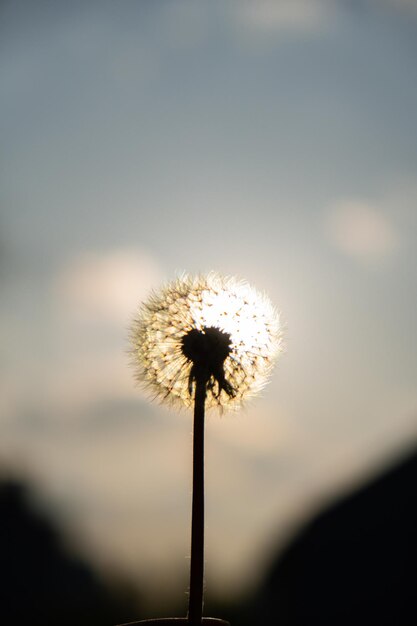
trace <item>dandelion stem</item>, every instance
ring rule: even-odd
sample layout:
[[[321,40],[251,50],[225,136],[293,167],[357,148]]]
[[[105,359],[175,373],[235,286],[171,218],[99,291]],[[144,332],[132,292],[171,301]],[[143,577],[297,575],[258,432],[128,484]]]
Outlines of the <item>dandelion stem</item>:
[[[203,375],[196,378],[194,405],[193,448],[193,484],[192,509],[191,556],[189,600],[188,622],[190,626],[200,626],[202,622],[204,575],[204,425],[206,390],[206,379]]]

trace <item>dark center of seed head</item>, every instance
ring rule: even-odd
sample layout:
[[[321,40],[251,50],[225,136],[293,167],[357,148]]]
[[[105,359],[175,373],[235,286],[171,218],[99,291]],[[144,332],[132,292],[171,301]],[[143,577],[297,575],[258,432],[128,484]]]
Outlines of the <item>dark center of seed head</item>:
[[[231,343],[230,334],[222,331],[214,327],[203,327],[201,330],[195,329],[190,330],[182,339],[182,351],[185,357],[195,365],[204,369],[210,373],[216,372],[223,364],[225,360],[229,355],[231,350]]]

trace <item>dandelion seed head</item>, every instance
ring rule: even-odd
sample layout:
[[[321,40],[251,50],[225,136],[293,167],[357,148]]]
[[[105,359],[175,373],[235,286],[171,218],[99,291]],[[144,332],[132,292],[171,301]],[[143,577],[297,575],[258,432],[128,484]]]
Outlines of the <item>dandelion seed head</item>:
[[[282,344],[282,333],[278,315],[267,297],[259,293],[245,282],[211,273],[204,276],[183,276],[154,292],[142,306],[131,327],[132,357],[138,381],[145,386],[158,398],[188,406],[193,405],[193,393],[197,378],[204,379],[207,392],[206,407],[238,408],[243,401],[259,392],[267,381]]]

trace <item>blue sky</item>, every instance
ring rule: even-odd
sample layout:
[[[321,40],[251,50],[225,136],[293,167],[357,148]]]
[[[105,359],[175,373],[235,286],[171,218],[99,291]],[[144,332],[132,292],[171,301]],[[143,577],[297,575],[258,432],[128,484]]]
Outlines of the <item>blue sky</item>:
[[[416,246],[417,224],[417,3],[387,1],[339,2],[335,0],[236,2],[131,1],[111,2],[22,2],[2,2],[0,24],[2,126],[0,248],[2,252],[0,333],[5,350],[2,357],[0,461],[5,469],[29,476],[52,511],[100,565],[126,572],[148,589],[187,569],[191,439],[189,418],[152,404],[134,385],[126,357],[126,328],[137,305],[150,289],[181,272],[219,271],[245,278],[272,297],[286,324],[286,350],[265,393],[238,415],[209,418],[207,446],[208,513],[207,584],[239,592],[256,577],[270,544],[281,541],[307,513],[415,440],[417,431]]]

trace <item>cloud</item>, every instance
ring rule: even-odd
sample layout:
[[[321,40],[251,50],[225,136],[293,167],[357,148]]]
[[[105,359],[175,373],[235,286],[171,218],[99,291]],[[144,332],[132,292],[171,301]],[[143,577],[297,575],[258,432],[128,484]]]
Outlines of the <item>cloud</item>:
[[[264,33],[273,33],[285,31],[306,33],[320,31],[328,26],[329,22],[334,16],[336,7],[334,2],[326,0],[278,0],[259,0],[255,2],[248,0],[239,4],[239,15],[242,22],[251,27],[252,30]]]
[[[56,279],[55,292],[62,305],[70,312],[81,318],[88,318],[103,319],[119,323],[125,322],[150,290],[161,281],[161,272],[155,260],[147,252],[125,249],[121,249],[103,253],[86,253],[75,257],[60,271]]]
[[[330,243],[343,253],[363,263],[378,266],[394,254],[399,244],[399,240],[396,230],[386,215],[365,200],[345,200],[334,205],[325,217],[325,230]]]
[[[131,319],[141,302],[148,294],[150,290],[162,281],[162,273],[156,260],[146,251],[121,248],[102,252],[90,252],[74,256],[56,274],[52,288],[51,323],[49,333],[54,349],[52,359],[45,362],[45,376],[41,387],[48,404],[55,406],[62,416],[88,405],[96,397],[106,398],[113,395],[130,396],[139,392],[134,385],[132,373],[128,366],[127,348],[128,330]],[[54,366],[53,358],[58,359],[59,367]]]
[[[35,288],[27,287],[28,303],[21,317],[7,313],[0,316],[0,334],[3,338],[7,367],[0,388],[0,419],[8,421],[27,415],[31,425],[38,423],[36,415],[51,414],[55,423],[72,419],[101,398],[103,402],[112,397],[137,398],[144,394],[135,386],[128,353],[128,330],[130,321],[141,301],[151,289],[161,283],[162,273],[156,260],[149,254],[141,250],[116,249],[105,252],[93,252],[75,255],[55,271],[54,276]]]

